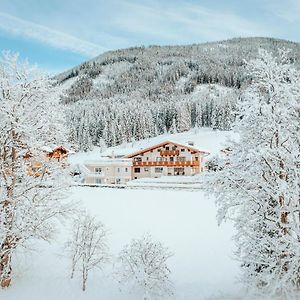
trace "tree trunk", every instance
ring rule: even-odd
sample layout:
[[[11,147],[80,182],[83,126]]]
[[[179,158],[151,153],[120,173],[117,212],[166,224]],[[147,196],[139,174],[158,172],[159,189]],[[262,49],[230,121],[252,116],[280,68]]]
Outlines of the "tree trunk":
[[[12,233],[13,223],[13,218],[14,210],[12,205],[13,201],[14,191],[17,180],[17,170],[16,172],[17,164],[17,160],[16,149],[14,143],[17,138],[14,129],[11,131],[12,137],[13,145],[11,149],[11,163],[9,175],[11,176],[11,184],[7,188],[7,197],[9,198],[1,203],[1,211],[4,212],[4,217],[5,219],[3,224],[8,232],[6,236],[4,241],[0,247],[0,285],[2,288],[6,288],[10,286],[12,278],[12,267],[11,263],[12,257],[12,250],[16,247],[16,243],[17,239]]]
[[[74,265],[72,267],[71,274],[70,278],[73,279],[74,277],[75,268]]]
[[[12,245],[8,238],[7,237],[5,241],[3,244],[0,249],[1,253],[0,258],[0,284],[1,288],[6,288],[10,286],[12,278],[12,269],[11,265],[12,249]]]
[[[82,290],[85,291],[86,289],[87,275],[87,271],[85,270],[83,270],[82,275]]]

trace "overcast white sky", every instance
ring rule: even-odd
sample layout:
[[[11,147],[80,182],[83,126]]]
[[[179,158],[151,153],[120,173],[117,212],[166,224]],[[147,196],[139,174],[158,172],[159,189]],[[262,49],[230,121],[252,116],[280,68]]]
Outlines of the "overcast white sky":
[[[198,43],[243,36],[266,36],[286,39],[300,42],[300,0],[216,0],[150,0],[42,0],[0,0],[0,50],[9,49],[19,52],[22,57],[28,57],[30,62],[39,64],[43,68],[51,72],[61,71],[110,49],[126,48],[132,46],[160,44],[183,44]]]

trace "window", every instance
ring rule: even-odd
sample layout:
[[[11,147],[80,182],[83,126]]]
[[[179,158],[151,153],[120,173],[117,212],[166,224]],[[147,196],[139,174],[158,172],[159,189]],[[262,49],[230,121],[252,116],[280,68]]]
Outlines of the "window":
[[[96,178],[96,184],[101,184],[101,179],[100,178]]]
[[[126,174],[128,172],[128,168],[126,166],[125,170]]]
[[[199,157],[195,157],[195,161],[198,161],[199,159]]]
[[[178,157],[178,161],[186,161],[186,157]]]
[[[95,173],[100,174],[102,173],[102,168],[98,167],[95,168]]]
[[[116,184],[120,184],[121,183],[121,179],[119,178],[116,179]]]
[[[142,158],[140,157],[136,157],[132,160],[135,162],[142,162]]]
[[[170,157],[170,161],[173,162],[174,161],[174,157]]]
[[[159,168],[155,168],[155,173],[162,173],[163,172],[163,168],[161,167],[157,167]]]
[[[160,150],[162,149],[157,149],[158,152],[162,151]]]
[[[117,168],[117,172],[119,173],[120,172],[120,168]]]
[[[165,149],[168,151],[170,149],[168,145]]]
[[[144,171],[147,172],[149,171],[149,168],[144,168]]]
[[[156,161],[163,161],[163,158],[161,157],[156,157]]]
[[[140,168],[134,168],[134,172],[136,173],[140,173]]]
[[[182,147],[181,152],[185,152],[185,149],[183,148]]]
[[[184,168],[174,168],[174,175],[185,175]]]
[[[175,145],[174,147],[173,145],[172,150],[175,151],[177,147]]]

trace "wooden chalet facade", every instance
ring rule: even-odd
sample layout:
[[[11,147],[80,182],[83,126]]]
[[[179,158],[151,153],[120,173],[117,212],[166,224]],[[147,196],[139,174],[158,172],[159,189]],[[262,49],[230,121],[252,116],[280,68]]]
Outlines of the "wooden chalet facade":
[[[162,176],[191,176],[202,172],[204,168],[203,159],[209,153],[195,148],[189,145],[184,145],[170,141],[166,141],[133,153],[126,156],[126,158],[132,158],[132,179],[136,179],[148,177],[155,178]]]
[[[53,148],[48,148],[46,147],[43,149],[46,153],[46,157],[51,160],[52,159],[59,161],[61,161],[67,158],[69,154],[70,151],[66,148],[62,146],[58,146]]]
[[[46,162],[50,160],[56,160],[59,162],[61,162],[63,167],[65,167],[67,163],[66,164],[66,160],[70,152],[69,150],[62,146],[51,148],[47,147],[43,147],[41,150],[45,154],[39,158],[33,157],[32,153],[28,150],[23,156],[24,161],[25,159],[27,170],[27,174],[30,176],[39,177],[46,173],[48,173],[48,171],[46,167]]]

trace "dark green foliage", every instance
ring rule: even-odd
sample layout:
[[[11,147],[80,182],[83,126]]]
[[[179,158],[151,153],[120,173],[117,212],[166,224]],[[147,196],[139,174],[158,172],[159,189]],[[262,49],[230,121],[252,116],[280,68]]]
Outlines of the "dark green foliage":
[[[224,130],[229,129],[235,114],[236,105],[240,92],[251,83],[251,78],[245,76],[245,60],[250,60],[257,57],[259,48],[263,48],[277,56],[279,48],[289,48],[292,61],[299,67],[300,49],[299,44],[285,41],[267,38],[240,38],[219,42],[185,46],[161,46],[139,47],[107,52],[79,66],[56,77],[59,82],[68,86],[61,100],[70,105],[70,126],[73,133],[78,131],[78,123],[86,125],[82,127],[85,138],[89,143],[96,144],[103,138],[108,145],[114,145],[126,140],[145,138],[170,130],[185,131],[191,126],[206,126]],[[70,87],[69,80],[73,80]]]

